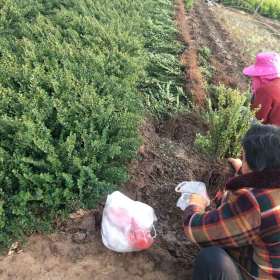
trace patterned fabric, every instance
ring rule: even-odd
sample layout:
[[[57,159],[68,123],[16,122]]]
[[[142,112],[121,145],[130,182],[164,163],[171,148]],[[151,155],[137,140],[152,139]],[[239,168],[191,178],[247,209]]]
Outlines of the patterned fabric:
[[[217,209],[205,212],[196,205],[191,205],[186,208],[184,215],[184,229],[185,233],[189,239],[203,247],[210,246],[219,246],[224,248],[230,254],[240,267],[243,272],[244,279],[280,279],[280,188],[274,186],[280,186],[280,172],[275,172],[266,179],[268,188],[264,188],[264,178],[258,174],[254,174],[240,176],[235,179],[228,186],[228,190],[232,186],[234,190],[227,191],[227,195],[221,200],[221,204]],[[255,188],[249,188],[250,182],[255,182]],[[256,178],[261,177],[259,186]],[[239,182],[244,183],[238,188]]]

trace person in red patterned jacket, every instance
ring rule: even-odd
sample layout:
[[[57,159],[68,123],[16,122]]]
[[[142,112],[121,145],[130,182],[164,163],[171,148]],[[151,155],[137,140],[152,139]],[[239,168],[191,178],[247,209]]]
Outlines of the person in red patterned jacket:
[[[184,212],[184,231],[187,237],[202,248],[197,258],[193,273],[193,280],[219,280],[258,279],[280,279],[280,128],[272,125],[262,125],[258,124],[251,127],[246,134],[242,142],[243,152],[242,161],[238,159],[229,159],[236,171],[241,171],[241,175],[231,178],[226,185],[223,197],[219,200],[217,208],[213,210],[205,211],[207,203],[203,197],[193,194],[190,198],[189,205]]]
[[[253,92],[251,104],[253,109],[259,110],[256,113],[256,118],[262,121],[263,124],[272,124],[280,126],[280,57],[277,53],[273,52],[262,52],[257,55],[255,64],[245,68],[243,71],[244,75],[251,77],[252,91]]]

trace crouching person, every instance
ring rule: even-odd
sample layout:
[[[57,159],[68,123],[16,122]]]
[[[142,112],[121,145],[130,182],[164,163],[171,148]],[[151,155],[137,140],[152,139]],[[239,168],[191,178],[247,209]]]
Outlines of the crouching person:
[[[237,159],[229,159],[239,175],[233,178],[226,184],[224,194],[220,199],[216,209],[209,211],[205,211],[206,201],[198,195],[191,195],[190,204],[184,212],[184,232],[190,240],[200,245],[201,251],[197,257],[193,273],[193,280],[215,279],[226,280],[251,279],[280,279],[280,128],[270,125],[254,125],[246,134],[242,142],[243,150],[243,156],[242,161]]]

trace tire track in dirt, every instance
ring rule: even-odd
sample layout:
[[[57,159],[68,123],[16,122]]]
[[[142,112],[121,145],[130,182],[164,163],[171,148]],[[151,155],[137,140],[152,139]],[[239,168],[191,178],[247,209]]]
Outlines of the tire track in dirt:
[[[195,3],[193,8],[188,17],[187,24],[190,25],[191,31],[190,31],[192,38],[195,43],[197,50],[204,47],[210,48],[212,52],[211,63],[215,70],[212,83],[217,84],[222,83],[228,86],[242,90],[247,90],[247,85],[246,78],[242,75],[242,70],[245,65],[245,60],[242,56],[238,47],[231,39],[228,33],[215,18],[211,10],[216,7],[210,7],[202,0],[197,0]]]

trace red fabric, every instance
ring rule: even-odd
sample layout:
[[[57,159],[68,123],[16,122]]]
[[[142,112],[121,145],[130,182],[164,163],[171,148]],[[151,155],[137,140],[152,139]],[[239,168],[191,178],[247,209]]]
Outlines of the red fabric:
[[[258,120],[262,120],[264,124],[273,124],[279,126],[280,126],[280,78],[274,80],[262,87],[257,90],[253,98],[252,103],[252,109],[259,108],[260,106],[260,110],[256,113],[256,117]]]
[[[184,230],[187,238],[203,247],[214,246],[224,247],[238,264],[245,279],[273,280],[280,279],[280,174],[280,170],[268,170],[260,172],[254,172],[236,177],[228,182],[226,186],[227,194],[220,205],[215,209],[206,212],[197,205],[189,205],[184,212]]]
[[[269,75],[271,76],[266,76],[252,77],[252,90],[254,94],[255,94],[257,90],[258,90],[262,87],[266,86],[267,84],[272,82],[274,79],[279,78],[279,76],[277,77],[274,75]]]

